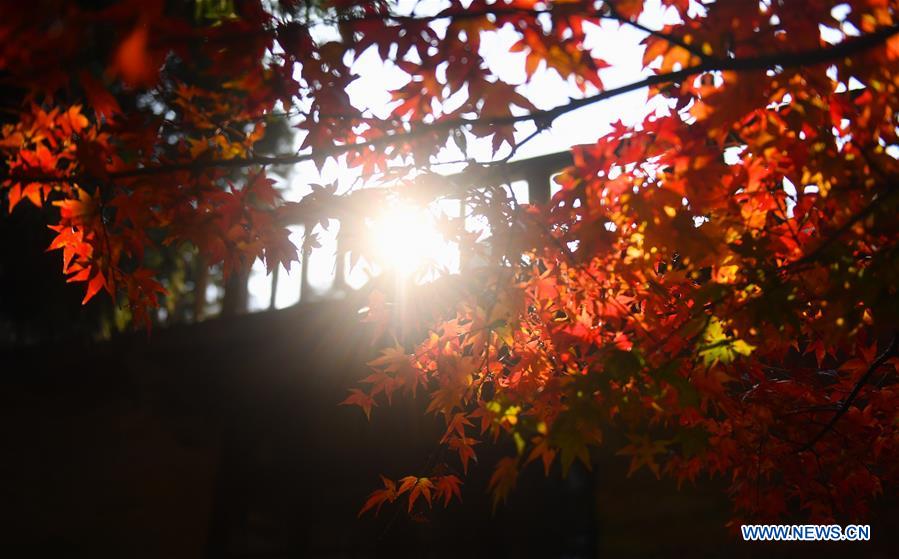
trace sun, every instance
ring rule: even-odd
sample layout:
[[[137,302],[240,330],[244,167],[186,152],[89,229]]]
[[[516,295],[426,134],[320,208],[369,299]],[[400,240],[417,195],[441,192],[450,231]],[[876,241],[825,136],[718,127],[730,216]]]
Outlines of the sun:
[[[368,230],[372,236],[369,240],[370,250],[379,268],[391,271],[405,278],[412,278],[418,281],[428,281],[443,272],[451,272],[458,269],[459,255],[457,245],[445,239],[437,229],[437,219],[430,209],[403,202],[398,202],[393,204],[370,222]]]

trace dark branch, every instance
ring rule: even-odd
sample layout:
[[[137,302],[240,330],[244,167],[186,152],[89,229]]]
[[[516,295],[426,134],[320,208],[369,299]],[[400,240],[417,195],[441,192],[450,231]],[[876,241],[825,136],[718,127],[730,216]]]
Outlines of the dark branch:
[[[508,6],[490,6],[484,9],[455,12],[448,11],[432,15],[419,15],[379,14],[332,18],[324,18],[311,24],[316,25],[343,25],[376,21],[387,21],[399,23],[423,23],[448,19],[458,20],[483,18],[489,16],[503,16],[536,17],[544,14],[559,17],[569,17],[573,16],[589,19],[616,21],[623,25],[627,25],[653,36],[660,38],[686,50],[702,59],[709,58],[700,50],[690,45],[680,38],[662,31],[650,28],[637,22],[621,16],[610,2],[606,2],[599,10],[588,11],[583,9],[594,2],[585,2],[580,4],[554,4],[544,9],[531,9]]]
[[[679,82],[696,75],[716,71],[754,71],[779,67],[784,69],[827,63],[856,54],[883,44],[887,39],[899,33],[899,25],[893,25],[872,33],[849,39],[827,48],[808,51],[775,53],[749,58],[714,59],[677,71],[649,76],[644,79],[622,86],[606,90],[595,95],[575,100],[551,109],[495,119],[455,119],[439,121],[429,125],[415,123],[419,128],[405,132],[390,134],[371,141],[352,144],[336,145],[318,150],[313,153],[250,157],[244,158],[199,160],[143,167],[110,173],[107,178],[112,179],[160,175],[180,171],[199,171],[210,168],[237,168],[261,165],[289,165],[324,157],[331,157],[353,152],[380,148],[416,138],[437,130],[447,130],[476,125],[489,126],[501,126],[533,121],[544,127],[559,117],[578,109],[647,87]],[[6,180],[41,182],[77,182],[96,178],[83,174],[67,177],[22,174],[0,177]]]
[[[833,429],[838,420],[848,411],[852,404],[875,371],[889,359],[897,350],[897,336],[894,335],[889,345],[871,364],[863,375],[856,383],[853,389],[828,423],[808,442],[800,448],[798,452],[802,452],[811,449],[818,442],[829,432]]]
[[[702,52],[701,48],[697,48],[687,43],[680,38],[661,31],[653,29],[624,17],[619,14],[614,6],[611,2],[607,2],[606,6],[609,11],[610,15],[603,18],[615,20],[622,24],[626,24],[638,30],[662,39],[687,51],[705,61],[711,58]]]

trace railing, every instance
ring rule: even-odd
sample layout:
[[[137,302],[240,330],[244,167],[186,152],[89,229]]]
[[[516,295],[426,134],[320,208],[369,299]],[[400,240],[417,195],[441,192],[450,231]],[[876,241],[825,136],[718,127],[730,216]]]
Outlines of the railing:
[[[444,176],[429,175],[427,180],[418,185],[416,195],[424,199],[431,200],[441,197],[462,200],[474,191],[501,186],[512,188],[512,184],[527,183],[527,200],[518,200],[531,204],[546,204],[551,198],[551,177],[572,163],[570,152],[565,151]],[[346,258],[343,254],[340,224],[342,220],[359,219],[359,208],[366,208],[366,202],[375,194],[374,189],[357,191],[341,199],[339,204],[332,204],[325,208],[299,210],[289,218],[287,225],[303,226],[304,241],[321,218],[326,217],[337,221],[336,249],[332,269],[330,288],[323,292],[317,292],[309,282],[310,258],[334,249],[309,249],[309,243],[304,242],[300,260],[300,286],[299,303],[336,297],[348,291]],[[268,303],[269,310],[275,308],[279,291],[280,273],[277,268],[271,277],[271,290]]]

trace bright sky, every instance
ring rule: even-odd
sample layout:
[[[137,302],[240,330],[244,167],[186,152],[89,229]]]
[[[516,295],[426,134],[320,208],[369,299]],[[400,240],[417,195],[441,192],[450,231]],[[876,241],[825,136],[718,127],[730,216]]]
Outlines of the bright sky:
[[[558,117],[552,127],[522,147],[514,158],[521,159],[564,150],[578,144],[591,143],[609,131],[612,123],[618,120],[630,125],[639,122],[650,109],[645,88]],[[638,81],[644,74],[640,71],[643,48],[639,44],[646,34],[627,26],[620,26],[614,22],[604,22],[603,27],[588,30],[587,44],[594,54],[612,65],[599,74],[606,87],[610,88]],[[381,62],[374,49],[370,49],[354,64],[353,69],[360,77],[350,86],[349,95],[354,106],[370,108],[376,115],[383,116],[388,112],[389,91],[405,84],[406,76],[391,64]],[[518,38],[509,25],[496,33],[482,34],[480,53],[493,72],[509,83],[523,83],[525,53],[510,53],[509,48]],[[321,173],[310,162],[297,165],[289,179],[286,198],[297,201],[311,190],[310,184],[338,181],[340,192],[359,187],[358,175],[333,162],[326,164]],[[575,86],[562,80],[556,72],[540,69],[530,83],[517,89],[540,110],[562,105],[581,95]],[[324,293],[334,280],[336,226],[326,232],[318,232],[322,248],[313,251],[309,263],[309,280],[314,290]],[[283,308],[296,303],[300,295],[300,266],[296,262],[289,271],[281,269],[276,296],[276,308]],[[267,277],[263,263],[256,261],[249,284],[251,310],[267,308],[271,292],[271,276]],[[378,237],[408,252],[417,248],[406,241],[411,237],[398,228],[400,212],[383,221],[387,226]],[[650,0],[639,22],[651,28],[658,28],[677,19],[676,12],[664,12],[658,0]],[[491,161],[490,139],[480,140],[468,137],[468,157],[480,161]],[[431,13],[442,8],[437,0],[410,2],[419,6],[417,13]],[[349,282],[356,287],[366,282],[367,272],[358,266],[350,273]],[[457,161],[464,155],[454,146],[441,152],[440,161]],[[517,137],[522,138],[534,131],[534,124],[525,123],[517,128]],[[302,227],[295,229],[293,240],[298,247],[302,241]],[[446,165],[435,167],[438,172],[455,172],[459,167]],[[416,217],[411,225],[421,226]],[[297,138],[298,147],[303,138]]]

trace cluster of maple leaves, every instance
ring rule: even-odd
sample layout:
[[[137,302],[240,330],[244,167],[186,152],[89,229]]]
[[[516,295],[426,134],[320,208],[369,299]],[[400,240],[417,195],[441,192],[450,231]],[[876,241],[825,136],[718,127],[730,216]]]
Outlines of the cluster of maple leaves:
[[[506,498],[523,466],[539,461],[547,473],[557,460],[564,474],[577,459],[590,467],[590,448],[602,444],[604,429],[627,429],[630,443],[617,452],[631,458],[631,472],[642,467],[684,482],[708,474],[730,479],[735,521],[772,520],[799,512],[818,522],[865,517],[872,498],[895,488],[897,429],[896,255],[897,100],[896,6],[885,2],[856,2],[840,22],[828,2],[763,4],[721,2],[691,16],[686,3],[674,3],[684,20],[647,36],[644,63],[653,73],[644,84],[670,107],[632,128],[619,126],[593,144],[573,148],[574,164],[554,179],[561,189],[546,208],[509,206],[493,224],[490,248],[480,256],[488,263],[463,300],[411,351],[395,346],[370,363],[374,371],[346,400],[369,413],[380,398],[427,388],[430,412],[444,415],[448,431],[439,443],[466,472],[480,442],[506,436],[515,442],[516,454],[498,461],[490,483],[496,503]],[[525,62],[528,75],[541,60],[567,78],[568,74],[545,57],[557,45],[530,49]],[[579,36],[563,22],[569,4],[560,5],[552,29],[559,39]],[[576,61],[572,67],[601,91],[594,72],[604,65]],[[616,14],[634,18],[642,2],[621,3]],[[822,41],[819,24],[842,34],[836,45]],[[545,32],[528,28],[517,48]],[[393,494],[388,487],[372,494],[375,503]],[[865,46],[864,35],[880,34],[878,41]]]
[[[162,231],[162,245],[193,244],[211,265],[221,265],[226,274],[248,267],[259,256],[270,269],[296,259],[296,251],[276,210],[282,199],[260,165],[236,176],[220,163],[249,157],[264,132],[265,116],[279,99],[262,57],[273,41],[273,35],[257,33],[273,16],[250,6],[239,17],[218,22],[192,22],[167,13],[165,2],[119,2],[101,10],[78,9],[77,5],[48,2],[41,9],[23,10],[11,4],[3,9],[0,55],[1,78],[19,93],[20,110],[15,121],[4,124],[0,141],[6,173],[7,208],[11,213],[23,199],[38,207],[48,204],[58,207],[58,220],[50,226],[58,233],[49,248],[63,250],[63,271],[72,282],[86,282],[85,303],[102,290],[129,303],[134,321],[147,324],[164,290],[154,270],[144,266],[144,251],[155,246],[151,237]],[[199,60],[206,68],[190,67]]]
[[[559,191],[546,206],[522,205],[497,190],[474,206],[490,222],[490,237],[473,247],[482,266],[441,281],[453,284],[453,297],[435,303],[428,329],[414,345],[389,348],[371,364],[373,371],[346,401],[366,410],[399,392],[428,394],[428,411],[445,417],[447,432],[436,444],[455,455],[464,475],[482,441],[509,438],[516,453],[497,462],[491,484],[497,503],[511,492],[520,469],[539,460],[547,474],[557,461],[564,473],[578,460],[586,464],[608,428],[628,431],[631,466],[685,481],[716,474],[730,479],[736,520],[776,518],[801,511],[815,521],[863,519],[873,498],[896,487],[899,470],[899,387],[897,383],[897,210],[899,75],[899,4],[890,0],[743,2],[660,1],[680,21],[655,30],[640,24],[644,1],[450,1],[435,14],[401,13],[391,1],[229,2],[230,10],[214,14],[161,1],[120,1],[98,10],[49,0],[26,12],[8,5],[0,10],[0,78],[19,93],[0,136],[6,208],[18,211],[23,200],[46,210],[69,281],[86,282],[85,302],[102,290],[127,301],[138,321],[145,321],[164,290],[143,254],[155,244],[188,244],[232,273],[262,258],[270,269],[298,258],[284,225],[299,213],[324,212],[339,197],[323,187],[297,204],[285,203],[266,172],[268,166],[336,158],[369,174],[412,177],[461,134],[492,139],[495,153],[516,148],[515,123],[533,121],[541,131],[563,114],[644,86],[662,107],[633,128],[619,125],[592,144],[573,147],[574,164],[555,178]],[[555,72],[582,93],[567,105],[541,111],[493,71],[478,50],[482,35],[511,28],[528,82],[542,69]],[[600,79],[605,63],[585,45],[610,20],[645,32],[645,81],[608,90]],[[371,47],[409,76],[384,119],[350,104],[351,63]],[[406,498],[406,509],[461,497],[461,480],[447,464],[383,483],[361,512]],[[257,151],[268,121],[288,117],[304,137],[301,152],[271,155]],[[369,320],[387,322],[389,301],[374,300]]]

